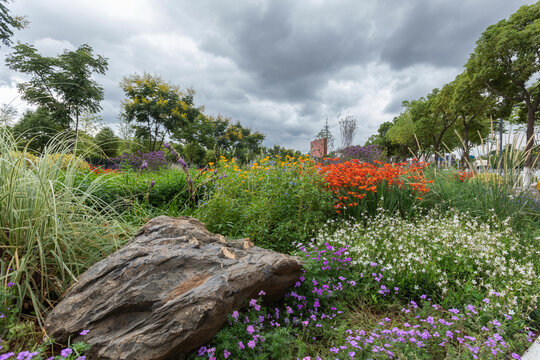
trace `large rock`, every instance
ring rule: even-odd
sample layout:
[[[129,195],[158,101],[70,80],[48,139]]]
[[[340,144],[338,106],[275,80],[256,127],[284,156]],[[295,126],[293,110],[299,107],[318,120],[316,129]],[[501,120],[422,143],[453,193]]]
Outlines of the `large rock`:
[[[148,222],[128,244],[85,272],[46,319],[45,327],[48,335],[61,342],[84,340],[92,345],[89,359],[177,359],[211,340],[224,323],[228,314],[244,305],[252,298],[256,298],[262,289],[266,292],[265,301],[278,300],[297,280],[301,271],[301,265],[298,259],[254,246],[249,240],[227,240],[223,236],[210,233],[201,222],[189,217],[174,218],[161,216]],[[83,330],[90,330],[85,337],[77,335]]]

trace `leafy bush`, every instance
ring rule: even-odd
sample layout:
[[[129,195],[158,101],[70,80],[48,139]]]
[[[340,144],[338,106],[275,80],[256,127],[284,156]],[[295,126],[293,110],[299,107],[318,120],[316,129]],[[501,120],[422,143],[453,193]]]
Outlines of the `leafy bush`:
[[[217,175],[219,179],[199,204],[193,215],[204,222],[211,231],[234,237],[250,237],[258,245],[284,252],[294,249],[293,242],[303,240],[312,236],[315,229],[332,215],[332,194],[324,190],[324,183],[311,161],[303,158],[297,159],[276,157],[271,159],[267,157],[242,171],[234,160],[230,162],[222,158],[217,165]],[[213,174],[215,170],[210,170],[206,174]]]

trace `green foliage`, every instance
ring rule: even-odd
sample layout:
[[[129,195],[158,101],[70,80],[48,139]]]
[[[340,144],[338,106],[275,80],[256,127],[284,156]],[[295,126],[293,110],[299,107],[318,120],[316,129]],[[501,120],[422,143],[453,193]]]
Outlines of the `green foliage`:
[[[92,48],[88,45],[84,44],[74,51],[66,50],[57,57],[45,57],[39,54],[36,48],[30,45],[20,43],[14,47],[15,51],[6,58],[6,63],[10,69],[22,72],[31,76],[30,80],[17,85],[23,99],[31,103],[47,109],[56,123],[64,129],[68,129],[71,123],[75,122],[74,131],[78,132],[79,116],[82,112],[95,113],[101,110],[100,103],[103,99],[103,88],[91,77],[94,73],[105,74],[108,64],[107,59],[99,55],[94,56]]]
[[[143,76],[135,75],[123,79],[120,85],[126,97],[122,105],[123,109],[122,115],[128,123],[135,123],[135,137],[148,141],[148,150],[153,151],[159,149],[166,135],[171,133],[175,129],[182,128],[194,121],[199,114],[199,110],[194,107],[194,91],[190,89],[186,92],[181,91],[178,87],[169,84],[157,76],[153,76],[145,73]]]
[[[100,184],[99,191],[95,194],[104,202],[116,206],[120,209],[125,209],[137,203],[140,204],[146,203],[151,206],[165,208],[172,202],[182,208],[188,202],[189,196],[185,174],[181,171],[177,169],[165,169],[155,172],[144,172],[124,171],[120,173],[105,175]]]
[[[236,157],[240,163],[246,163],[255,159],[260,153],[262,146],[261,144],[264,139],[264,135],[243,126],[238,122],[233,124],[230,119],[220,115],[216,116],[212,116],[201,114],[194,121],[181,128],[175,129],[172,137],[176,140],[186,144],[185,155],[193,163],[200,165],[205,165],[205,152],[211,150],[216,154],[228,157]]]
[[[95,138],[96,145],[97,145],[105,156],[109,157],[113,157],[117,155],[118,151],[119,144],[119,140],[116,136],[113,131],[110,127],[105,127],[99,131]]]
[[[509,101],[526,104],[527,112],[527,150],[532,149],[532,141],[534,134],[534,125],[537,120],[535,115],[540,105],[540,85],[537,78],[540,73],[540,59],[537,52],[540,47],[540,3],[523,6],[508,18],[488,27],[477,41],[475,50],[471,55],[466,65],[467,70],[471,72],[472,76],[483,84],[493,95],[502,97]],[[533,159],[529,156],[526,165],[530,167]]]
[[[434,180],[430,187],[430,192],[424,196],[424,206],[428,208],[437,208],[443,211],[454,209],[465,212],[484,220],[489,220],[493,210],[499,221],[509,220],[512,227],[521,231],[540,226],[540,218],[535,210],[533,200],[527,192],[519,192],[515,190],[518,176],[517,171],[507,168],[507,174],[503,177],[492,177],[493,181],[479,181],[472,179],[461,181],[457,173],[451,170],[445,171],[438,171],[432,175]],[[515,160],[512,159],[503,164],[503,168]],[[504,159],[510,159],[511,155],[507,154]]]
[[[48,110],[44,107],[40,107],[34,111],[29,110],[25,113],[22,118],[13,128],[14,135],[20,140],[21,144],[27,144],[29,149],[40,154],[52,138],[56,136],[62,129],[53,118]]]
[[[23,17],[11,15],[9,9],[3,4],[8,4],[8,0],[0,0],[0,40],[5,46],[9,46],[13,43],[10,38],[13,36],[13,29],[23,29],[26,25],[26,21]]]
[[[333,215],[332,195],[324,190],[323,179],[311,169],[302,169],[299,161],[275,158],[271,161],[267,158],[243,171],[233,163],[221,161],[218,174],[221,177],[195,211],[194,216],[204,222],[211,231],[234,237],[250,237],[257,245],[283,252],[290,252],[294,247],[293,242],[302,241],[312,236],[314,230],[329,217]]]
[[[328,118],[326,118],[326,121],[324,126],[317,135],[315,139],[326,138],[327,140],[327,145],[328,149],[327,149],[329,152],[334,149],[335,139],[335,138],[332,133],[328,124]]]

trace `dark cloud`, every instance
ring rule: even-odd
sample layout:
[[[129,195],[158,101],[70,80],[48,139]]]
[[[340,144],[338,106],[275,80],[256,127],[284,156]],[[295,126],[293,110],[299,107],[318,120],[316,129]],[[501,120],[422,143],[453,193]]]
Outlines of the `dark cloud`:
[[[41,52],[50,55],[88,43],[98,53],[110,59],[107,76],[96,77],[105,89],[102,116],[107,124],[117,123],[123,94],[118,85],[124,76],[146,72],[159,75],[164,79],[183,88],[195,88],[197,105],[204,105],[206,113],[223,115],[266,134],[266,145],[278,144],[307,151],[310,142],[323,126],[326,116],[339,145],[338,114],[352,114],[359,120],[359,127],[355,142],[362,143],[385,121],[390,121],[401,109],[401,102],[422,96],[452,80],[461,70],[478,37],[487,26],[507,17],[525,2],[518,0],[501,1],[483,0],[454,1],[440,0],[393,1],[343,0],[330,1],[314,0],[251,0],[219,1],[83,0],[16,0],[11,6],[15,14],[27,15],[31,27],[16,34],[15,40],[35,44]],[[14,86],[26,78],[0,65],[0,105],[18,97]],[[2,60],[10,50],[2,47],[0,54]],[[26,106],[19,98],[15,103],[21,110]]]
[[[503,1],[481,0],[460,2],[441,0],[421,0],[413,2],[404,2],[398,6],[397,14],[393,14],[395,23],[393,30],[385,41],[383,36],[379,36],[380,41],[384,40],[381,53],[381,60],[390,64],[394,69],[399,70],[418,64],[425,64],[443,67],[460,67],[467,61],[469,54],[473,51],[475,42],[488,25],[492,24],[514,12],[520,5],[521,1]],[[391,10],[386,14],[392,14]]]

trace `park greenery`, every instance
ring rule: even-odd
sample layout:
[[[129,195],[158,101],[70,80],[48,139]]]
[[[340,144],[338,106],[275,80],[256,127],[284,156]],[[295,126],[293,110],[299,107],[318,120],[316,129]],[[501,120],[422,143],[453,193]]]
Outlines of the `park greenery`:
[[[401,115],[382,125],[366,146],[350,144],[351,132],[346,137],[349,146],[339,151],[339,156],[319,159],[279,146],[263,147],[264,135],[222,115],[205,114],[203,105],[196,105],[194,89],[183,89],[149,73],[126,76],[119,86],[123,92],[120,133],[102,125],[99,113],[104,91],[92,75],[105,73],[109,62],[86,45],[53,57],[44,57],[31,45],[17,44],[6,60],[9,67],[29,75],[29,80],[18,85],[23,99],[37,106],[13,122],[15,113],[6,109],[0,129],[0,359],[84,359],[89,343],[57,344],[42,331],[44,318],[83,272],[125,244],[147,220],[159,215],[192,216],[204,222],[209,230],[233,238],[250,237],[255,245],[302,257],[305,271],[284,299],[272,304],[262,303],[263,294],[228,315],[228,321],[212,341],[189,355],[189,359],[519,359],[540,331],[539,290],[540,257],[540,188],[522,187],[521,169],[538,165],[533,131],[538,122],[540,95],[539,73],[540,3],[524,6],[509,18],[489,27],[481,36],[463,71],[455,80],[419,99],[405,101]],[[487,149],[488,167],[470,170],[469,156],[473,147],[484,144],[496,121],[501,119],[526,124],[526,146],[508,145],[501,160]],[[9,47],[13,29],[21,28],[24,19],[13,17],[0,0],[0,39]],[[419,158],[437,157],[461,148],[463,161],[455,166],[421,162]],[[328,123],[318,135],[331,138]],[[349,130],[354,130],[353,118],[347,116]],[[504,174],[494,173],[490,167],[504,169]]]
[[[468,161],[472,146],[479,145],[484,141],[492,128],[498,126],[499,119],[512,123],[525,124],[526,139],[524,167],[533,167],[539,153],[534,144],[534,127],[539,124],[540,101],[540,59],[538,55],[540,24],[540,3],[522,7],[508,18],[488,27],[481,36],[462,73],[456,76],[455,80],[416,100],[404,101],[402,113],[392,121],[381,124],[377,133],[369,138],[368,144],[377,145],[384,149],[387,155],[395,159],[403,159],[411,156],[411,152],[426,156],[441,156],[457,149],[461,152],[463,161]]]

